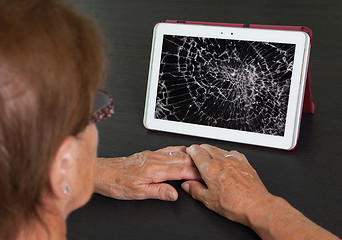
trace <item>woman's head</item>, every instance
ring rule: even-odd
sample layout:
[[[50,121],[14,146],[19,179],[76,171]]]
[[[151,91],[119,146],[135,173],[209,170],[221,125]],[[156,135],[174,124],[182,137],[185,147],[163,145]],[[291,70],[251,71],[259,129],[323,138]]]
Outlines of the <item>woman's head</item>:
[[[93,101],[102,79],[106,60],[103,48],[102,36],[93,21],[57,0],[0,0],[0,7],[0,165],[1,173],[0,178],[0,232],[6,232],[2,227],[11,227],[15,228],[22,224],[22,219],[27,220],[34,216],[38,217],[37,210],[41,203],[43,190],[51,188],[49,172],[55,158],[61,150],[62,143],[72,146],[73,141],[66,141],[68,136],[74,136],[73,140],[83,140],[82,133],[90,129],[90,135],[94,135],[94,127],[87,127],[92,109]]]

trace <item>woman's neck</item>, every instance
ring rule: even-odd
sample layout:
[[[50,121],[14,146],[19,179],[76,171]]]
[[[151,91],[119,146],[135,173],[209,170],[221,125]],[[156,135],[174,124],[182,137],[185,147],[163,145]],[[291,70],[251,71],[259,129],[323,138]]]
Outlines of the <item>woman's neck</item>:
[[[65,223],[66,218],[62,216],[62,214],[57,211],[52,211],[50,210],[40,211],[40,217],[42,221],[36,219],[28,221],[25,227],[22,227],[18,235],[17,240],[34,240],[38,239],[59,240],[66,240],[66,221]]]

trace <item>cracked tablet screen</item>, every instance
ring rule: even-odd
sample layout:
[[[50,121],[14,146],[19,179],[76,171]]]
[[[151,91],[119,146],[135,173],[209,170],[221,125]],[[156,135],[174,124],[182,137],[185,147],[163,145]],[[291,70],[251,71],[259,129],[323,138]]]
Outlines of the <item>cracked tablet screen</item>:
[[[291,44],[235,40],[164,35],[162,49],[156,104],[155,113],[155,118],[160,119],[204,125],[272,135],[284,136],[290,86],[294,59],[295,45]]]

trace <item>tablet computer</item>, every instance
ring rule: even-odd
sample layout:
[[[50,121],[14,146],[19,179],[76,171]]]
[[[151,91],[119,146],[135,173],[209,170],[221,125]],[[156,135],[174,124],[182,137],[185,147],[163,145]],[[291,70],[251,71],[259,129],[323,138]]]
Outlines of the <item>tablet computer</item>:
[[[274,30],[172,23],[158,23],[154,29],[143,125],[149,129],[249,144],[289,150],[296,146],[299,131],[304,90],[310,46],[310,38],[305,32],[295,31]]]

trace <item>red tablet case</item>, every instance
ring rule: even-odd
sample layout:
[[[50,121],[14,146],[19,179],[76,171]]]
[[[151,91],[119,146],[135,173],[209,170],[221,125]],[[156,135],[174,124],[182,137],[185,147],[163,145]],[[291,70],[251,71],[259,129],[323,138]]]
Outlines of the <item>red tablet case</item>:
[[[187,21],[169,20],[164,21],[167,23],[173,23],[192,24],[203,25],[216,26],[237,27],[247,28],[270,29],[282,30],[301,31],[305,32],[309,35],[310,39],[310,43],[312,39],[312,32],[309,28],[301,26],[285,26],[267,25],[263,25],[251,24],[248,26],[245,24],[235,24],[225,23],[207,22]],[[307,73],[306,84],[305,88],[302,112],[306,113],[310,113],[313,114],[315,109],[315,106],[312,101],[311,88],[310,79],[309,68],[308,66]]]

